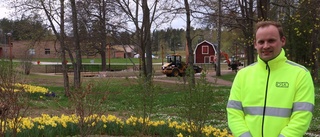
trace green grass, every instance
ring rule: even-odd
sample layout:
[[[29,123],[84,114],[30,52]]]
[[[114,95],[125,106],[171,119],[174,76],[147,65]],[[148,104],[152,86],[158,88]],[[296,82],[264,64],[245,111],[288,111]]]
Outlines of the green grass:
[[[108,93],[108,97],[105,103],[105,110],[118,113],[125,112],[126,116],[135,115],[135,113],[141,112],[142,105],[141,98],[142,93],[136,79],[125,79],[121,78],[103,79],[84,79],[84,86],[87,83],[96,83],[94,90],[97,91],[103,91]],[[154,114],[159,116],[160,115],[164,117],[170,116],[174,117],[178,115],[178,113],[181,108],[181,104],[180,100],[188,93],[183,85],[175,84],[171,84],[159,82],[155,82],[156,86],[155,91],[157,95],[154,100],[155,103]],[[68,108],[69,103],[67,99],[64,95],[63,88],[46,83],[45,80],[40,80],[45,83],[33,82],[34,84],[47,87],[51,91],[56,93],[57,98],[53,98],[45,100],[36,100],[33,105],[38,108],[45,109],[55,109]],[[219,111],[225,108],[226,102],[221,100],[221,95],[226,95],[229,90],[229,87],[217,87],[216,86],[217,90],[221,90],[224,94],[217,92],[217,98],[212,100],[214,102],[220,102],[214,107],[210,108],[214,113],[217,106]],[[39,75],[30,75],[28,79],[35,79],[39,80]],[[48,80],[53,81],[60,79],[57,77]],[[44,102],[51,105],[43,105]],[[37,104],[41,104],[38,107]]]
[[[115,114],[121,117],[129,117],[130,115],[139,116],[142,110],[141,91],[141,86],[137,80],[138,79],[124,78],[82,78],[84,87],[89,83],[94,83],[93,91],[99,91],[107,93],[108,97],[101,108],[103,111],[107,111],[109,113]],[[181,100],[188,93],[185,86],[177,83],[172,83],[154,82],[156,95],[154,99],[154,111],[150,117],[154,119],[165,119],[169,118],[179,120],[181,120],[180,114],[182,106]],[[47,76],[31,75],[27,78],[34,84],[47,87],[51,91],[55,92],[57,96],[56,98],[48,98],[44,100],[32,100],[32,107],[45,110],[50,109],[62,112],[74,111],[66,109],[71,107],[68,99],[64,96],[64,92],[61,81],[63,76]],[[226,86],[222,87],[213,86],[215,97],[212,99],[213,105],[209,108],[211,121],[208,123],[220,128],[227,128],[226,111],[225,109],[229,93],[231,87]],[[308,132],[319,133],[320,117],[320,106],[315,104],[314,115],[310,128]],[[219,76],[220,78],[231,81],[234,79],[235,73]],[[320,84],[315,85],[316,92],[316,98],[315,102],[319,102],[320,98],[319,94],[320,88]],[[45,79],[53,82],[48,83]]]
[[[111,58],[110,61],[110,63],[125,63],[132,64],[132,62],[136,64],[137,63],[139,63],[139,59],[137,58]],[[60,59],[50,58],[46,58],[36,59],[37,58],[33,59],[33,61],[37,61],[39,60],[41,62],[59,62],[63,61]],[[101,63],[101,59],[99,58],[91,58],[93,59],[87,58],[83,58],[82,61],[82,63],[93,63],[90,61],[93,61],[95,63]],[[153,63],[161,63],[162,61],[162,59],[158,58],[160,59],[152,59]],[[109,59],[107,58],[106,57],[106,61],[107,65],[109,63]],[[72,60],[68,59],[67,59],[69,63]],[[164,61],[166,61],[165,58]]]
[[[223,75],[222,75],[218,77],[218,78],[229,81],[233,81],[236,74],[237,73],[231,73]]]

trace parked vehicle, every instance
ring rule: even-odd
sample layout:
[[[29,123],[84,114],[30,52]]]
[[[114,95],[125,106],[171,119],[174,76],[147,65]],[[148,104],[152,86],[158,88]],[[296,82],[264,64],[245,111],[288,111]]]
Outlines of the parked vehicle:
[[[186,74],[186,70],[188,66],[185,62],[181,61],[181,56],[179,55],[173,54],[175,55],[168,55],[167,58],[167,63],[165,63],[162,67],[162,73],[169,77],[172,76],[184,76]],[[193,67],[195,73],[201,73],[202,71],[202,67],[195,65]]]
[[[154,59],[158,59],[158,56],[152,55],[150,56]],[[135,58],[140,58],[140,55],[139,54],[135,54],[134,57]]]

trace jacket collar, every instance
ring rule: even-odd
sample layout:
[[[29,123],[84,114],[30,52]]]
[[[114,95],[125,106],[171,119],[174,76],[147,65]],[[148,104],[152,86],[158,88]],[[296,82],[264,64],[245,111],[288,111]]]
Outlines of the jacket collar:
[[[260,58],[258,55],[257,60],[259,61],[257,61],[260,66],[265,67],[266,67],[267,63],[269,66],[269,68],[274,68],[272,69],[279,67],[280,67],[280,65],[284,64],[287,59],[285,55],[285,53],[284,49],[282,49],[279,55],[275,58],[266,62],[261,59]]]

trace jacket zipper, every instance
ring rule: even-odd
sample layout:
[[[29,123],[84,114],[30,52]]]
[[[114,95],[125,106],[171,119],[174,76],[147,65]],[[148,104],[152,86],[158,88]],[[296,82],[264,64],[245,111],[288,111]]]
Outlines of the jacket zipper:
[[[268,64],[268,62],[266,62],[266,70],[268,70],[267,83],[266,82],[265,95],[264,106],[263,110],[262,125],[262,137],[264,137],[264,121],[265,117],[266,105],[267,101],[268,89],[269,80],[270,72],[270,68]]]

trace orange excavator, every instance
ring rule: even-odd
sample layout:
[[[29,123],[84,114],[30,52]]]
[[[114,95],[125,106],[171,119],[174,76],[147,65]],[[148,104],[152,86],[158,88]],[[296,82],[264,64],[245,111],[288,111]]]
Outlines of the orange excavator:
[[[231,62],[229,58],[227,53],[223,52],[221,52],[219,53],[225,57],[225,60],[229,67],[231,64]]]
[[[225,60],[230,70],[231,69],[233,71],[237,72],[239,68],[237,67],[244,65],[238,60],[236,60],[236,59],[233,55],[230,60],[228,54],[224,52],[221,52],[219,53],[225,57]]]

